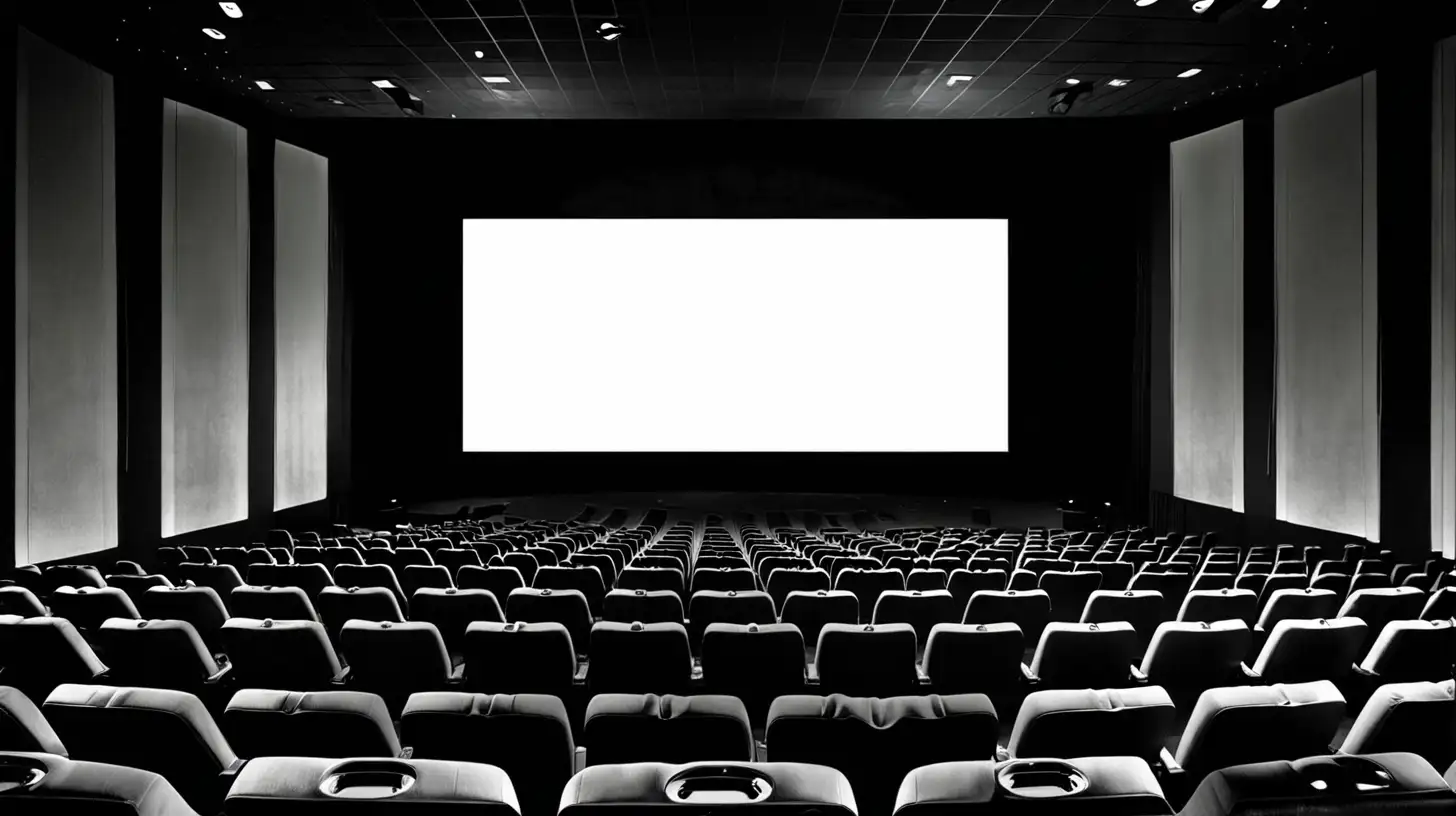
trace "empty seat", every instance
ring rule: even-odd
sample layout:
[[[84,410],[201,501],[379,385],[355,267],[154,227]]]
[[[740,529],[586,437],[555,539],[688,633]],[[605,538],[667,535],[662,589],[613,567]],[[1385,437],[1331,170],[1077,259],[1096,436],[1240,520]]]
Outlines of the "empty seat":
[[[804,638],[796,625],[785,623],[749,624],[713,623],[705,631],[702,642],[701,661],[704,688],[708,693],[734,696],[742,701],[753,723],[763,723],[770,703],[778,696],[803,693],[805,684]]]
[[[917,768],[908,773],[900,786],[894,808],[894,816],[943,816],[947,814],[992,814],[1090,813],[1123,816],[1162,816],[1170,811],[1158,781],[1148,764],[1136,757],[1084,757],[1068,760],[943,762]]]
[[[1107,623],[1120,621],[1129,623],[1137,633],[1140,652],[1144,649],[1162,620],[1164,605],[1161,595],[1157,591],[1141,590],[1124,590],[1118,591],[1098,590],[1089,597],[1080,617],[1080,623]]]
[[[692,812],[716,811],[724,798],[741,798],[742,779],[766,778],[767,798],[755,805],[732,805],[730,809],[781,811],[787,814],[815,814],[819,816],[868,816],[868,811],[856,809],[856,797],[844,775],[834,768],[796,763],[730,763],[709,762],[672,765],[661,763],[636,763],[629,765],[588,767],[571,779],[560,799],[559,816],[610,816],[617,813]],[[668,798],[664,793],[672,781],[687,783],[677,790],[687,803]]]
[[[198,697],[181,691],[92,685],[68,684],[59,686],[46,699],[42,711],[68,749],[72,759],[113,764],[149,771],[163,776],[200,813],[216,813],[226,785],[219,775],[235,768],[239,760]]]
[[[794,625],[800,630],[806,645],[812,647],[817,644],[819,633],[826,624],[833,623],[853,624],[859,622],[858,599],[853,593],[842,590],[818,590],[813,592],[791,592],[785,599],[781,609],[779,619],[781,623]]]
[[[504,622],[503,610],[493,594],[484,589],[454,589],[422,588],[411,597],[411,620],[429,622],[436,626],[449,650],[454,654],[463,650],[465,632],[471,622],[478,620],[483,621]]]
[[[458,813],[473,816],[520,816],[515,788],[503,769],[483,764],[435,760],[363,759],[337,760],[332,758],[287,756],[258,758],[248,762],[238,774],[226,798],[223,816],[292,816],[317,812],[372,813],[376,812],[421,813],[443,816]],[[342,795],[323,792],[335,785],[344,791]]]
[[[478,621],[470,624],[466,631],[464,659],[466,687],[473,691],[513,694],[529,693],[550,694],[565,698],[570,695],[578,667],[576,652],[570,633],[563,624],[552,622],[528,623],[503,623]]]
[[[575,590],[583,594],[593,617],[599,617],[602,613],[602,606],[606,590],[599,573],[595,568],[586,566],[552,566],[539,568],[532,586],[538,589]]]
[[[247,569],[247,584],[254,586],[292,586],[303,590],[310,599],[315,598],[322,587],[335,585],[335,579],[322,564],[254,564]],[[367,569],[364,567],[352,567],[348,565],[341,565],[338,569]],[[344,583],[340,576],[340,585],[355,585],[352,583]]]
[[[671,623],[656,624],[601,622],[592,627],[590,634],[590,669],[587,683],[592,694],[615,693],[679,694],[687,692],[692,673],[692,659],[686,630],[682,625]]]
[[[957,611],[953,596],[947,590],[927,591],[891,590],[881,594],[874,610],[872,623],[877,626],[900,623],[909,624],[915,632],[918,646],[922,649],[928,640],[931,629],[938,623],[957,623]]]
[[[1117,689],[1096,690],[1090,689],[1037,691],[1027,695],[1019,710],[1007,747],[1012,757],[1037,757],[1072,758],[1088,756],[1136,756],[1150,763],[1157,761],[1165,740],[1175,728],[1176,711],[1173,699],[1158,685]]]
[[[37,705],[18,689],[8,686],[0,686],[0,751],[37,752],[66,756],[66,748]]]
[[[394,714],[402,709],[405,701],[411,692],[442,690],[452,681],[452,661],[440,632],[432,623],[416,621],[402,622],[351,620],[344,624],[339,639],[342,655],[349,665],[351,686],[381,696]]]
[[[671,590],[617,589],[607,593],[603,607],[603,620],[621,622],[661,623],[666,622],[685,624],[684,603],[679,594]]]
[[[351,586],[346,588],[337,586],[324,588],[317,597],[317,609],[332,642],[337,644],[344,625],[351,620],[400,622],[405,619],[394,592],[382,587],[365,587]]]
[[[1241,665],[1251,642],[1250,630],[1243,621],[1234,619],[1214,622],[1165,622],[1159,626],[1149,644],[1141,663],[1140,671],[1150,684],[1162,687],[1167,690],[1181,710],[1191,710],[1191,706],[1206,689],[1245,683]]]
[[[522,816],[554,816],[564,787],[573,773],[575,747],[566,708],[560,699],[545,694],[492,695],[457,692],[422,692],[411,695],[400,720],[401,741],[412,748],[414,759],[453,760],[499,766],[511,779],[520,798]]]
[[[1456,759],[1456,681],[1446,680],[1441,682],[1418,682],[1385,684],[1378,688],[1366,703],[1340,747],[1340,752],[1346,754],[1363,754],[1399,751],[1417,754],[1437,768],[1448,768]]]
[[[827,624],[821,631],[814,659],[814,670],[825,693],[870,697],[890,697],[918,693],[918,674],[916,670],[916,640],[914,630],[909,624],[863,625]]]
[[[743,592],[757,589],[757,582],[753,571],[748,567],[705,569],[700,566],[692,574],[690,594],[694,595],[703,591],[715,591],[719,592],[736,591]]]
[[[906,579],[906,589],[913,591],[931,591],[946,590],[948,583],[948,570],[916,568],[911,570]]]
[[[223,564],[210,565],[192,564],[182,564],[175,569],[172,578],[180,584],[187,583],[202,587],[212,588],[224,599],[228,598],[235,589],[245,585],[241,573],[231,565]]]
[[[936,693],[944,695],[977,692],[993,694],[1016,690],[1023,681],[1022,664],[1025,637],[1015,623],[963,624],[941,623],[932,628],[924,652],[924,669]]]
[[[61,587],[68,586],[74,588],[103,588],[108,586],[97,567],[86,565],[58,565],[45,568],[42,574],[51,592]]]
[[[766,592],[758,591],[739,592],[734,590],[724,591],[709,591],[697,592],[690,598],[688,634],[695,653],[701,645],[703,633],[709,625],[716,623],[745,624],[753,623],[770,624],[777,622],[774,602]]]
[[[778,568],[770,571],[764,588],[772,599],[776,610],[782,606],[789,593],[797,591],[814,591],[832,589],[827,571],[814,568]]]
[[[382,564],[353,565],[341,564],[335,570],[334,578],[338,586],[346,588],[353,587],[381,587],[393,593],[401,609],[407,610],[407,596],[394,571],[390,566]],[[310,593],[310,597],[317,597],[318,591]]]
[[[1359,666],[1359,671],[1381,683],[1402,683],[1426,680],[1444,680],[1452,676],[1452,664],[1456,657],[1456,623],[1450,620],[1423,621],[1419,620],[1399,620],[1388,623]]]
[[[0,616],[12,615],[23,618],[32,617],[45,617],[48,612],[39,599],[30,589],[16,585],[0,586]]]
[[[1389,622],[1399,620],[1415,620],[1419,617],[1426,603],[1426,594],[1411,586],[1385,589],[1369,589],[1352,592],[1338,612],[1338,617],[1354,617],[1364,621],[1367,627],[1365,634],[1366,639],[1361,645],[1362,651],[1369,649]]]
[[[1007,575],[1003,570],[976,569],[957,569],[949,574],[946,588],[953,596],[962,617],[966,607],[974,593],[981,590],[1004,591],[1007,587]]]
[[[1334,617],[1339,608],[1340,598],[1333,591],[1306,588],[1302,589],[1287,589],[1274,591],[1264,606],[1254,630],[1256,649],[1279,622],[1285,620],[1309,620]]]
[[[682,573],[679,569],[660,567],[644,567],[630,566],[619,572],[617,589],[624,590],[671,591],[678,595],[685,608],[687,603],[686,587]]]
[[[29,784],[10,786],[4,792],[6,813],[10,816],[48,816],[52,814],[104,814],[108,816],[193,816],[193,809],[172,784],[163,777],[148,771],[101,763],[75,761],[50,752],[0,753],[0,777],[6,780],[31,779]]]
[[[107,682],[118,685],[180,690],[202,696],[211,692],[222,679],[224,669],[220,667],[194,627],[182,620],[138,620],[115,618],[102,623],[92,638],[107,655]]]
[[[132,601],[122,590],[112,587],[95,588],[91,587],[61,587],[52,593],[49,599],[53,615],[68,620],[79,629],[89,632],[97,628],[105,621],[111,618],[138,619],[140,615]]]
[[[1133,666],[1139,655],[1137,634],[1130,624],[1123,622],[1081,624],[1054,622],[1045,627],[1029,669],[1046,688],[1116,688],[1128,685]]]
[[[576,590],[524,589],[512,590],[506,601],[505,615],[508,620],[528,623],[541,622],[555,622],[563,624],[571,634],[572,642],[580,652],[584,653],[589,643],[593,620],[588,603],[583,593]]]
[[[867,623],[872,622],[876,603],[883,592],[904,590],[904,576],[896,570],[882,569],[869,570],[855,569],[845,569],[838,574],[833,588],[838,591],[845,591],[853,593],[857,600],[860,622]]]
[[[1233,619],[1243,620],[1251,629],[1255,623],[1259,610],[1257,593],[1247,589],[1227,589],[1223,590],[1192,591],[1187,594],[1176,619],[1181,622],[1210,622]]]
[[[1270,816],[1299,816],[1316,813],[1325,816],[1358,816],[1386,812],[1445,813],[1456,811],[1456,797],[1437,770],[1419,756],[1408,753],[1380,753],[1357,756],[1314,756],[1296,760],[1246,764],[1210,773],[1189,800],[1182,813],[1215,816],[1230,814],[1258,814]]]
[[[170,587],[174,585],[165,575],[130,574],[108,575],[107,580],[109,586],[122,590],[139,609],[141,605],[141,599],[145,592],[154,587]],[[0,603],[2,609],[4,603]]]
[[[233,590],[228,601],[228,608],[233,616],[264,619],[287,620],[320,621],[311,599],[301,588],[288,586],[242,586]]]
[[[278,756],[303,757],[395,757],[402,751],[384,701],[376,695],[359,691],[296,692],[245,688],[237,692],[229,702],[221,718],[221,725],[230,745],[243,758]]]
[[[850,781],[861,814],[889,814],[901,781],[913,769],[936,762],[993,758],[998,726],[996,711],[987,697],[976,694],[944,696],[936,695],[882,699],[855,698],[836,694],[825,697],[804,695],[780,697],[771,707],[765,732],[765,744],[775,760],[823,765],[841,770]]]
[[[1341,680],[1349,674],[1353,664],[1359,658],[1366,631],[1366,624],[1358,618],[1340,618],[1331,620],[1284,620],[1276,624],[1251,670],[1268,683],[1298,683],[1320,679]]]
[[[461,589],[484,589],[491,592],[503,606],[511,591],[528,586],[522,574],[512,567],[477,567],[467,566],[459,569],[456,575],[456,586]]]
[[[1089,598],[1099,589],[1102,579],[1100,573],[1087,571],[1079,572],[1049,571],[1041,574],[1037,587],[1047,592],[1051,603],[1050,620],[1074,622],[1080,620]]]
[[[748,715],[742,703],[734,697],[715,695],[682,696],[646,694],[601,694],[593,697],[587,707],[583,731],[587,763],[591,766],[642,762],[747,761],[753,758],[753,741]]]
[[[44,617],[22,618],[15,616],[0,616],[0,670],[5,684],[15,687],[33,700],[44,700],[56,686],[66,683],[91,683],[101,677],[107,668],[70,622],[62,618]]]
[[[1345,700],[1333,683],[1324,680],[1306,683],[1216,688],[1204,692],[1197,702],[1178,744],[1174,765],[1185,773],[1177,779],[1182,789],[1191,790],[1211,771],[1249,763],[1314,756],[1325,753],[1344,715]]]
[[[975,593],[966,608],[961,622],[966,624],[1011,622],[1018,625],[1028,641],[1038,642],[1050,616],[1050,598],[1044,590],[1019,591],[1009,590],[1004,592],[986,591]]]
[[[407,602],[415,592],[423,588],[452,588],[454,584],[450,570],[445,567],[437,565],[406,565],[396,573]]]
[[[231,671],[233,682],[244,688],[266,688],[299,691],[326,689],[345,677],[338,658],[322,625],[314,621],[258,619],[235,617],[226,622],[220,634],[233,667]]]
[[[1446,586],[1432,592],[1419,617],[1424,620],[1445,620],[1456,618],[1456,586]],[[0,607],[0,612],[5,611]]]

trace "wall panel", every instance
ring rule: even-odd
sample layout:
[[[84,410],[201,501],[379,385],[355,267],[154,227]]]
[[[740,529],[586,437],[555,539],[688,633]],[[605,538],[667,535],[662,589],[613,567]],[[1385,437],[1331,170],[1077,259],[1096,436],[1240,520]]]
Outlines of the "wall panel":
[[[1431,395],[1431,548],[1449,558],[1456,557],[1456,37],[1436,45],[1432,121],[1432,190]]]

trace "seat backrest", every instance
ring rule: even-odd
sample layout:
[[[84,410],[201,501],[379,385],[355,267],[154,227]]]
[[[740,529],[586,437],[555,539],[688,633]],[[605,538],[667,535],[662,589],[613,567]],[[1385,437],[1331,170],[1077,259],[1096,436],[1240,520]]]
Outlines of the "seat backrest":
[[[1408,753],[1378,753],[1359,756],[1313,756],[1292,761],[1275,761],[1242,765],[1211,772],[1193,793],[1182,813],[1216,816],[1227,814],[1260,814],[1264,816],[1300,816],[1317,813],[1326,816],[1358,816],[1381,813],[1448,813],[1456,811],[1456,797],[1439,772],[1419,756]]]
[[[384,701],[377,695],[360,691],[336,691],[299,692],[259,689],[243,689],[234,694],[221,717],[222,728],[229,742],[242,758],[277,756],[318,757],[396,757],[402,750]]]
[[[461,589],[484,589],[491,592],[503,606],[511,590],[528,586],[522,575],[517,569],[508,566],[484,567],[465,566],[456,571],[456,586]]]
[[[1378,675],[1383,683],[1411,682],[1425,678],[1444,678],[1451,675],[1453,663],[1456,659],[1456,623],[1450,620],[1396,620],[1387,624],[1361,663],[1362,670]]]
[[[138,620],[115,618],[103,622],[92,638],[106,655],[109,669],[107,681],[120,685],[181,690],[198,693],[220,669],[197,630],[188,622],[181,620]]]
[[[21,618],[17,616],[0,616],[0,669],[4,670],[5,683],[14,686],[34,700],[44,700],[54,687],[63,683],[90,683],[107,669],[73,624],[63,618],[47,617]]]
[[[791,591],[783,602],[779,617],[781,623],[792,624],[798,627],[806,644],[817,644],[818,636],[824,625],[831,623],[855,624],[859,621],[858,600],[853,593],[842,590]]]
[[[1200,590],[1190,591],[1183,602],[1176,619],[1181,622],[1210,622],[1233,619],[1243,620],[1250,628],[1254,627],[1258,610],[1258,593],[1248,589],[1224,589],[1220,590]]]
[[[236,764],[236,755],[201,701],[192,694],[171,690],[74,684],[57,686],[41,708],[74,759],[120,765],[150,771],[166,778],[198,812],[214,812],[224,790],[218,775]]]
[[[538,589],[577,590],[583,594],[594,617],[600,616],[605,590],[605,586],[599,571],[594,567],[572,565],[540,567],[536,575],[532,586]]]
[[[1440,682],[1418,682],[1385,684],[1376,689],[1352,725],[1340,749],[1340,753],[1353,754],[1379,753],[1397,751],[1417,754],[1437,768],[1447,768],[1456,762],[1456,742],[1451,736],[1456,730],[1456,681],[1448,679]]]
[[[444,589],[427,587],[416,590],[410,600],[411,620],[430,622],[436,626],[451,652],[460,652],[463,648],[465,631],[470,623],[477,620],[500,622],[504,621],[503,609],[494,594],[485,589]]]
[[[826,570],[810,567],[781,567],[769,570],[765,589],[773,601],[776,610],[781,606],[791,591],[815,591],[831,589],[830,580]]]
[[[1444,620],[1456,618],[1456,586],[1447,586],[1434,590],[1429,596],[1426,604],[1423,608],[1419,618],[1425,620]]]
[[[857,599],[860,622],[867,623],[871,622],[878,599],[883,592],[904,590],[904,576],[896,570],[884,569],[867,570],[852,568],[841,571],[835,580],[833,588],[839,591],[847,591],[853,593]]]
[[[1024,636],[1016,623],[969,624],[939,623],[932,628],[924,652],[924,668],[937,694],[954,694],[987,691],[1004,691],[1018,688],[1022,682],[1021,663],[1024,651]]]
[[[407,597],[393,567],[383,564],[367,564],[363,565],[341,564],[335,568],[334,578],[339,587],[382,587],[393,593],[401,609],[407,609]],[[317,596],[316,592],[310,596]]]
[[[221,629],[221,637],[233,667],[231,671],[233,682],[244,688],[268,688],[301,691],[326,689],[341,673],[341,665],[323,626],[316,621],[260,619],[235,617],[228,620]]]
[[[712,623],[704,631],[701,652],[701,662],[704,688],[710,693],[735,696],[743,701],[755,723],[761,722],[772,699],[783,694],[802,693],[805,681],[805,643],[801,631],[792,623],[764,624]]]
[[[1360,658],[1367,628],[1364,622],[1356,617],[1312,620],[1284,620],[1275,625],[1252,668],[1268,682],[1303,682],[1318,679],[1340,680],[1348,675],[1352,664]]]
[[[121,618],[138,619],[140,615],[130,598],[120,589],[113,587],[74,587],[62,586],[50,595],[50,604],[54,615],[71,621],[77,628],[88,631],[95,630],[108,618]]]
[[[441,689],[450,681],[452,669],[451,658],[443,638],[434,624],[420,621],[401,622],[350,620],[343,625],[339,639],[341,651],[351,670],[350,681],[354,687],[386,696],[399,695],[399,706],[411,691]]]
[[[584,594],[577,590],[523,589],[512,590],[506,601],[505,615],[508,620],[531,623],[555,621],[562,624],[569,630],[574,645],[584,654],[588,644],[593,620],[589,605]]]
[[[950,592],[946,590],[920,591],[901,590],[892,590],[881,593],[873,613],[872,623],[876,625],[903,623],[911,625],[916,633],[918,645],[922,647],[928,640],[931,629],[937,624],[958,622],[956,604]]]
[[[717,623],[746,624],[750,623],[771,624],[777,621],[774,602],[766,591],[724,591],[704,590],[693,594],[689,602],[688,618],[690,622],[688,629],[690,639],[695,649],[701,642],[703,633],[710,624]]]
[[[667,694],[685,693],[688,689],[692,673],[692,658],[686,629],[683,625],[674,623],[643,624],[636,623],[599,622],[590,629],[590,668],[588,683],[592,694],[613,693],[638,694],[642,693]]]
[[[1258,626],[1266,630],[1271,630],[1279,621],[1289,619],[1316,619],[1333,617],[1339,609],[1340,598],[1333,590],[1305,588],[1303,589],[1283,589],[1275,591],[1264,606],[1258,621]]]
[[[1397,620],[1413,620],[1419,617],[1426,603],[1426,594],[1420,590],[1412,587],[1403,586],[1389,589],[1366,589],[1352,592],[1338,612],[1338,617],[1353,617],[1361,619],[1367,625],[1366,640],[1362,645],[1362,649],[1370,647],[1389,622]]]
[[[31,590],[19,585],[0,586],[0,615],[13,615],[21,617],[44,617],[47,613],[46,609],[39,599]]]
[[[192,807],[166,778],[152,772],[110,764],[76,761],[49,752],[27,753],[0,753],[0,776],[9,779],[35,771],[42,773],[35,783],[7,790],[4,795],[7,816],[47,816],[51,814],[73,814],[83,816],[195,816]]]
[[[288,816],[337,811],[352,814],[394,813],[427,813],[436,816],[520,816],[519,803],[514,784],[503,770],[489,765],[441,760],[362,759],[340,761],[332,758],[287,756],[255,758],[239,772],[226,798],[226,816]],[[369,777],[397,780],[406,776],[414,783],[382,799],[332,797],[321,791],[332,776],[356,771]]]
[[[1087,756],[1137,756],[1151,763],[1157,760],[1166,738],[1173,732],[1177,710],[1165,689],[1154,685],[1119,689],[1042,690],[1027,695],[1019,710],[1007,747],[1012,757],[1032,757],[1073,758]]]
[[[421,692],[411,695],[400,720],[401,741],[412,748],[414,759],[446,759],[497,766],[507,773],[519,794],[522,816],[554,816],[563,789],[573,772],[575,748],[566,706],[555,696],[528,694],[473,694],[461,692]]]
[[[657,623],[662,622],[685,623],[684,604],[681,596],[672,590],[616,589],[606,594],[603,606],[603,621]]]
[[[1050,570],[1041,574],[1037,586],[1048,593],[1051,604],[1051,620],[1076,621],[1080,619],[1089,597],[1100,588],[1102,577],[1100,573],[1091,571],[1072,571]]]
[[[1158,627],[1149,643],[1141,665],[1141,672],[1148,677],[1148,682],[1172,690],[1202,690],[1240,682],[1242,675],[1240,665],[1248,651],[1252,638],[1251,630],[1241,619],[1211,622],[1165,622]]]
[[[1003,591],[1007,588],[1007,575],[1004,570],[978,569],[956,569],[949,574],[946,588],[953,596],[962,616],[973,594],[980,590]]]
[[[234,566],[226,564],[217,564],[209,565],[184,563],[175,568],[171,576],[177,583],[189,583],[202,587],[212,588],[221,596],[226,598],[236,588],[245,585],[242,575]]]
[[[982,591],[974,594],[966,608],[961,622],[966,624],[1012,622],[1019,626],[1028,640],[1038,640],[1049,619],[1051,607],[1049,595],[1043,590],[1016,591],[1009,590],[1004,592]]]
[[[1056,622],[1048,624],[1040,639],[1030,667],[1032,672],[1048,687],[1115,688],[1128,685],[1132,666],[1138,655],[1138,640],[1136,631],[1126,621],[1103,623],[1078,623]]]
[[[1190,785],[1214,770],[1249,763],[1318,755],[1326,751],[1344,715],[1346,701],[1332,682],[1322,680],[1306,683],[1214,688],[1203,692],[1194,708],[1177,748],[1176,761],[1188,772]]]
[[[139,609],[141,605],[141,599],[148,590],[154,587],[169,587],[173,585],[165,575],[128,574],[107,575],[108,585],[123,591]]]
[[[0,751],[37,752],[66,756],[68,752],[61,740],[36,704],[18,689],[8,686],[0,686]]]
[[[843,773],[831,768],[797,763],[713,763],[677,765],[658,763],[637,763],[629,765],[588,767],[571,779],[561,797],[559,816],[608,816],[615,813],[700,813],[713,808],[712,783],[708,783],[709,792],[703,805],[686,805],[663,796],[663,792],[671,780],[681,780],[688,775],[700,775],[705,781],[730,773],[767,777],[771,792],[763,803],[744,807],[749,810],[762,809],[798,814],[818,814],[822,816],[850,816],[868,811],[856,809],[856,797]]]
[[[742,702],[735,697],[716,695],[681,696],[646,694],[609,694],[596,694],[587,706],[582,734],[589,766],[640,762],[747,761],[753,759],[753,740],[748,714]]]
[[[826,697],[801,695],[781,697],[771,705],[764,737],[770,755],[779,760],[823,765],[841,770],[848,777],[862,813],[889,813],[901,781],[911,769],[937,762],[991,758],[995,751],[998,721],[989,699],[979,694],[910,696],[881,699],[858,698],[835,694]]]
[[[895,816],[947,816],[954,814],[997,816],[1001,814],[1079,813],[1114,814],[1121,816],[1151,816],[1170,812],[1158,781],[1147,762],[1132,756],[1112,757],[1087,756],[1072,760],[947,762],[920,767],[907,774],[894,805]],[[1024,785],[1044,793],[1060,787],[1062,791],[1047,798],[1022,797],[1015,793]],[[1085,788],[1074,784],[1076,779],[1085,780]]]
[[[687,605],[686,586],[683,574],[680,570],[670,567],[650,567],[628,566],[619,573],[616,588],[620,590],[631,590],[640,589],[650,591],[668,590],[676,593],[682,600],[684,609]]]
[[[505,622],[475,621],[467,627],[465,639],[465,683],[470,690],[490,690],[494,693],[543,693],[564,696],[570,692],[577,670],[577,652],[570,633],[563,624],[555,622]]]
[[[876,625],[826,624],[821,631],[815,655],[815,667],[822,689],[829,693],[883,697],[917,693],[918,675],[915,669],[916,653],[916,639],[913,627],[903,623]]]
[[[335,585],[335,576],[331,576],[329,570],[321,564],[255,564],[248,567],[247,574],[248,585],[259,586],[292,586],[303,590],[309,598],[315,598],[324,587]],[[365,569],[348,565],[340,565],[339,569]]]
[[[317,608],[325,628],[333,642],[337,643],[342,627],[351,620],[401,622],[405,620],[396,596],[388,588],[371,586],[362,587],[356,586],[342,587],[324,587],[317,597]]]
[[[701,563],[693,572],[691,581],[690,594],[696,594],[702,591],[717,591],[721,592],[732,591],[751,591],[757,588],[756,576],[751,569],[745,566],[708,569],[702,568]]]
[[[298,587],[286,586],[241,586],[232,590],[227,602],[228,609],[233,616],[265,619],[319,621],[315,606],[305,591]]]

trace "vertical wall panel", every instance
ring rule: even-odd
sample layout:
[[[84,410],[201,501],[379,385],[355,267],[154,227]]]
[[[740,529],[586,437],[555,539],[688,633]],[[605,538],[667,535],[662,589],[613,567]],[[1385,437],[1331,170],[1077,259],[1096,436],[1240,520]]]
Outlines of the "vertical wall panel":
[[[1172,303],[1174,495],[1242,512],[1244,508],[1243,255],[1244,194],[1243,187],[1243,122],[1238,122],[1171,144]]]
[[[168,99],[163,105],[162,312],[162,536],[169,536],[247,519],[248,409],[248,258],[249,232],[246,131],[231,122]]]
[[[1275,244],[1277,295],[1277,445],[1276,516],[1288,522],[1379,540],[1379,436],[1375,122],[1376,78],[1373,73],[1278,108],[1275,114]]]
[[[328,489],[328,385],[329,171],[327,158],[278,141],[275,150],[275,359],[275,406],[274,509],[279,510],[327,498]]]
[[[1449,558],[1456,557],[1456,37],[1436,45],[1432,123],[1432,197],[1431,396],[1431,548]]]
[[[42,562],[118,546],[118,455],[116,239],[113,78],[22,30],[18,35],[17,90],[15,325],[15,555],[17,563]]]

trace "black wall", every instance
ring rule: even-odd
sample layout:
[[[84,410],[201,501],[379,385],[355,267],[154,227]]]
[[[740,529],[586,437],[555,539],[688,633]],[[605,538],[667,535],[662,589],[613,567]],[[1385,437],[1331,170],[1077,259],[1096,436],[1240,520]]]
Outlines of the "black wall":
[[[359,501],[559,491],[676,489],[911,493],[1052,498],[1077,495],[1141,505],[1146,488],[1132,488],[1135,421],[1135,346],[1138,243],[1146,200],[1147,129],[1137,122],[1054,121],[916,122],[823,121],[715,122],[357,121],[317,123],[313,135],[332,143],[353,319],[353,475]],[[461,454],[461,222],[462,218],[671,218],[968,217],[1011,219],[1010,453],[1002,455]],[[611,395],[680,400],[743,399],[747,371],[663,371],[646,362],[617,369],[562,371],[562,388],[587,400]],[[831,406],[861,389],[895,387],[895,372],[864,371],[807,360],[792,362],[807,393]],[[944,376],[976,378],[974,349],[965,349],[966,368]],[[845,320],[874,320],[873,293],[866,293],[864,313],[843,315]],[[936,399],[934,387],[904,393],[907,401]]]

